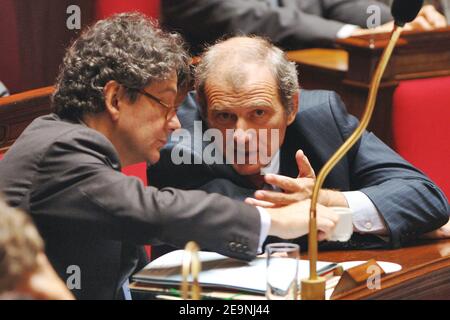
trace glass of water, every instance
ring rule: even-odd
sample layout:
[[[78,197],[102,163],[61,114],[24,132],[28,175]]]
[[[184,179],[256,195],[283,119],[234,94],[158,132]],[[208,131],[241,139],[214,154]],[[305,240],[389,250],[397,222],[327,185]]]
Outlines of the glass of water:
[[[298,273],[300,254],[300,249],[299,245],[291,243],[274,243],[266,245],[265,249],[267,257],[267,267],[266,271],[267,279],[266,298],[270,300],[298,300],[298,288],[299,286]]]

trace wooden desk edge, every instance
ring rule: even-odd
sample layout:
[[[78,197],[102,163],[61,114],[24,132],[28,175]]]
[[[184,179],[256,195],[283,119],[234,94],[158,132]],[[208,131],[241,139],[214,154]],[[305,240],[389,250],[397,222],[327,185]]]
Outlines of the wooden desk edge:
[[[434,273],[443,270],[450,270],[450,256],[446,256],[433,261],[424,263],[408,269],[389,274],[381,278],[381,289],[373,290],[368,289],[366,285],[362,285],[349,291],[335,297],[334,300],[345,300],[368,299],[375,297],[373,296],[382,295],[384,291],[388,291],[400,285],[406,285],[410,282],[424,276],[430,276]],[[443,280],[450,283],[450,279],[441,279]]]

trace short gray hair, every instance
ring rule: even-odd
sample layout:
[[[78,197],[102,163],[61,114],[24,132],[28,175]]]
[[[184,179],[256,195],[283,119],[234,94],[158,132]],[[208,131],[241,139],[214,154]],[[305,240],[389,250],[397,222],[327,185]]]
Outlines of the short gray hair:
[[[233,52],[222,50],[221,44],[227,41],[220,41],[206,49],[201,56],[200,61],[195,69],[195,87],[204,118],[206,116],[207,98],[206,100],[205,86],[209,76],[213,73],[214,68],[231,56],[238,59],[240,64],[251,63],[259,63],[268,67],[271,71],[277,83],[282,104],[285,109],[286,113],[289,113],[294,109],[293,98],[299,88],[298,75],[295,63],[287,60],[284,52],[266,39],[256,36],[247,37],[251,42],[250,46],[237,48]],[[236,68],[236,64],[234,64],[234,72],[236,78],[241,74],[241,70]]]

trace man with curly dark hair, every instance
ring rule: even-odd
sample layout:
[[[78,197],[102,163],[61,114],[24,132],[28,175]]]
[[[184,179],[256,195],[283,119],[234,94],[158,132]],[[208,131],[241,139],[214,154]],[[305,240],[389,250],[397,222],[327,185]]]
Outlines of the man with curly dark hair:
[[[305,201],[281,208],[269,209],[256,208],[221,196],[197,191],[182,191],[171,188],[159,189],[144,186],[138,178],[124,176],[120,171],[121,167],[144,161],[156,163],[169,134],[180,127],[176,112],[177,98],[188,73],[188,58],[179,35],[163,32],[145,16],[135,13],[124,13],[98,22],[92,27],[84,31],[68,50],[61,68],[53,98],[55,113],[36,119],[23,133],[0,162],[0,188],[10,205],[23,208],[31,214],[46,243],[47,255],[61,277],[71,284],[70,288],[77,298],[88,299],[128,298],[127,280],[136,271],[143,244],[163,242],[181,247],[190,240],[194,240],[203,248],[248,261],[255,256],[268,234],[284,238],[295,238],[308,233],[309,202]],[[319,205],[317,222],[321,239],[330,236],[339,218],[329,209]]]

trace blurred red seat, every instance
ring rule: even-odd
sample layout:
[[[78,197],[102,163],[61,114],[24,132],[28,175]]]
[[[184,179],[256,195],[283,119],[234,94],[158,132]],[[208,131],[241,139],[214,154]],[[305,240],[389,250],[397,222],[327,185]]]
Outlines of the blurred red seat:
[[[144,185],[148,186],[147,185],[146,162],[136,164],[132,165],[122,168],[122,172],[125,174],[129,176],[134,176],[140,178],[144,184]]]
[[[144,162],[132,165],[122,168],[122,172],[127,175],[129,176],[133,176],[137,177],[141,179],[145,186],[147,186],[147,182],[146,163]],[[151,246],[146,245],[145,248],[147,255],[150,260],[151,257]]]
[[[450,169],[449,165],[450,157],[450,77],[440,77],[405,81],[401,82],[394,95],[393,108],[393,140],[396,151],[406,159],[425,173],[442,189],[448,198],[450,197]]]

